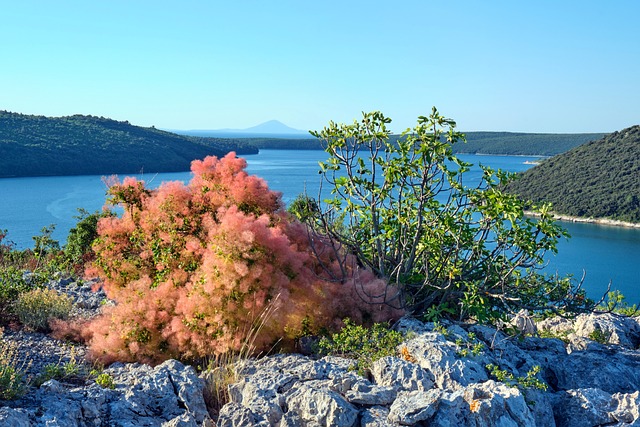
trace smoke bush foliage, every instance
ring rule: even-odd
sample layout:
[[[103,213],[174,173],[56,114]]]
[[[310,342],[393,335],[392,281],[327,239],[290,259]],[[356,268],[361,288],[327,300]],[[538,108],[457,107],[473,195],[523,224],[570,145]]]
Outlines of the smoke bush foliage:
[[[354,261],[346,271],[327,237],[314,234],[284,211],[280,194],[269,190],[264,180],[245,173],[246,162],[231,153],[221,159],[210,157],[192,163],[193,178],[188,185],[178,182],[163,183],[157,190],[146,189],[144,182],[128,177],[121,182],[113,181],[109,189],[110,203],[124,207],[123,217],[104,217],[98,221],[98,236],[93,245],[95,259],[88,273],[100,277],[108,297],[116,301],[116,306],[105,308],[102,315],[83,326],[84,337],[89,340],[91,355],[103,363],[134,360],[155,363],[172,357],[195,358],[240,349],[254,322],[269,304],[277,304],[253,344],[257,350],[265,350],[279,338],[291,342],[305,329],[336,328],[342,318],[349,317],[358,323],[384,321],[401,313],[383,304],[386,284],[369,270],[358,268]]]
[[[568,278],[561,279],[549,278],[538,273],[546,251],[555,252],[558,238],[567,234],[553,219],[546,205],[530,208],[540,215],[536,221],[524,215],[525,202],[503,191],[503,185],[513,178],[511,174],[483,167],[482,179],[472,187],[462,179],[471,166],[453,155],[452,145],[465,137],[455,130],[455,122],[444,117],[434,108],[429,117],[420,116],[414,129],[409,129],[397,140],[391,138],[387,125],[391,120],[379,112],[365,113],[361,121],[350,124],[331,123],[321,131],[312,133],[322,140],[330,158],[321,164],[321,171],[332,192],[332,197],[318,210],[309,204],[303,205],[316,213],[301,215],[310,226],[327,234],[356,256],[360,263],[368,267],[400,293],[400,305],[430,318],[445,316],[491,320],[522,309],[557,311],[583,309],[591,303],[584,298],[584,292]]]

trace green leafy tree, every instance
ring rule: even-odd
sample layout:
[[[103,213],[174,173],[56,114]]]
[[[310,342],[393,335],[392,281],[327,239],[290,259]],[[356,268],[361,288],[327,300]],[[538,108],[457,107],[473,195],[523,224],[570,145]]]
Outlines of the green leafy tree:
[[[524,216],[524,201],[502,191],[502,186],[512,178],[512,174],[483,167],[481,182],[467,187],[464,179],[471,166],[454,156],[452,146],[464,140],[464,135],[455,130],[455,121],[444,117],[434,108],[428,117],[420,116],[415,127],[404,132],[399,139],[391,138],[387,125],[392,121],[379,112],[364,113],[362,120],[349,124],[331,123],[321,131],[311,133],[324,143],[329,159],[319,164],[324,181],[329,184],[332,196],[321,206],[319,218],[308,223],[341,244],[340,248],[356,255],[358,262],[372,270],[398,292],[389,291],[389,295],[399,295],[398,299],[389,302],[412,310],[417,314],[435,311],[460,318],[492,319],[522,308],[562,310],[585,308],[589,303],[579,285],[568,278],[560,280],[548,278],[538,273],[545,251],[555,252],[558,238],[568,234],[549,216],[547,204],[532,209],[539,213],[537,221]]]
[[[113,212],[109,211],[89,213],[86,209],[78,208],[79,214],[75,217],[78,221],[75,227],[70,230],[64,250],[64,254],[71,264],[77,269],[81,268],[84,264],[93,259],[94,255],[91,246],[93,242],[98,236],[97,227],[98,221],[102,218],[115,216]]]

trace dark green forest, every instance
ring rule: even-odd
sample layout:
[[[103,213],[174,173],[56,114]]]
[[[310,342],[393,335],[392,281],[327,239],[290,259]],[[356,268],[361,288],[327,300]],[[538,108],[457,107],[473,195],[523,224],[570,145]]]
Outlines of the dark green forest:
[[[145,128],[132,125],[128,122],[122,122],[100,117],[77,115],[67,117],[53,118],[0,111],[0,177],[101,174],[155,172],[188,171],[191,160],[203,158],[208,155],[223,155],[230,151],[235,151],[239,154],[257,153],[257,149],[244,141],[239,140],[182,136],[152,128]]]
[[[547,201],[553,203],[553,211],[562,214],[584,217],[605,218],[634,222],[640,222],[640,126],[635,126],[606,136],[598,140],[577,147],[565,153],[546,160],[539,165],[523,173],[517,181],[510,184],[506,189],[534,202]]]

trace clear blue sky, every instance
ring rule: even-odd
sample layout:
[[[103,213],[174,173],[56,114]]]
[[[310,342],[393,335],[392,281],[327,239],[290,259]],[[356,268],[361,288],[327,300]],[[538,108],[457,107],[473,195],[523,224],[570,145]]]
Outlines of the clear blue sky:
[[[0,110],[51,116],[88,114],[126,120],[136,125],[176,129],[246,128],[275,118],[296,129],[321,129],[329,120],[350,122],[363,111],[380,110],[393,119],[392,129],[397,132],[415,124],[416,116],[428,114],[434,104],[443,114],[456,120],[460,130],[497,130],[539,132],[609,132],[640,123],[640,0],[606,1],[426,1],[333,1],[99,0],[56,1],[0,0]]]

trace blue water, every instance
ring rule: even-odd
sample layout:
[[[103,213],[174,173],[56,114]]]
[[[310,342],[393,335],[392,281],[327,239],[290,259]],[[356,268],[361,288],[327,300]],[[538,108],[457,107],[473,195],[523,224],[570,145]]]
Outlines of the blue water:
[[[33,247],[32,236],[37,235],[42,227],[56,223],[55,238],[64,243],[69,229],[76,224],[77,207],[93,212],[104,205],[106,188],[100,176],[74,176],[67,177],[9,178],[0,180],[0,230],[5,229],[9,231],[7,238],[16,243],[18,248]],[[630,302],[640,301],[640,229],[562,222],[573,238],[560,242],[558,256],[548,255],[546,271],[550,273],[571,274],[579,278],[586,271],[584,287],[592,298],[600,297],[611,280],[613,288],[620,289]],[[259,155],[246,156],[248,163],[248,171],[264,178],[272,189],[282,192],[286,204],[305,191],[311,196],[317,197],[320,180],[317,161],[326,160],[326,154],[320,151],[262,150]],[[532,166],[526,161],[536,161],[535,157],[460,155],[463,160],[515,172],[526,170]],[[136,178],[143,179],[153,188],[162,182],[175,180],[188,181],[192,175],[188,172],[179,173],[145,174]],[[471,183],[479,178],[479,172],[474,172],[467,183]]]

